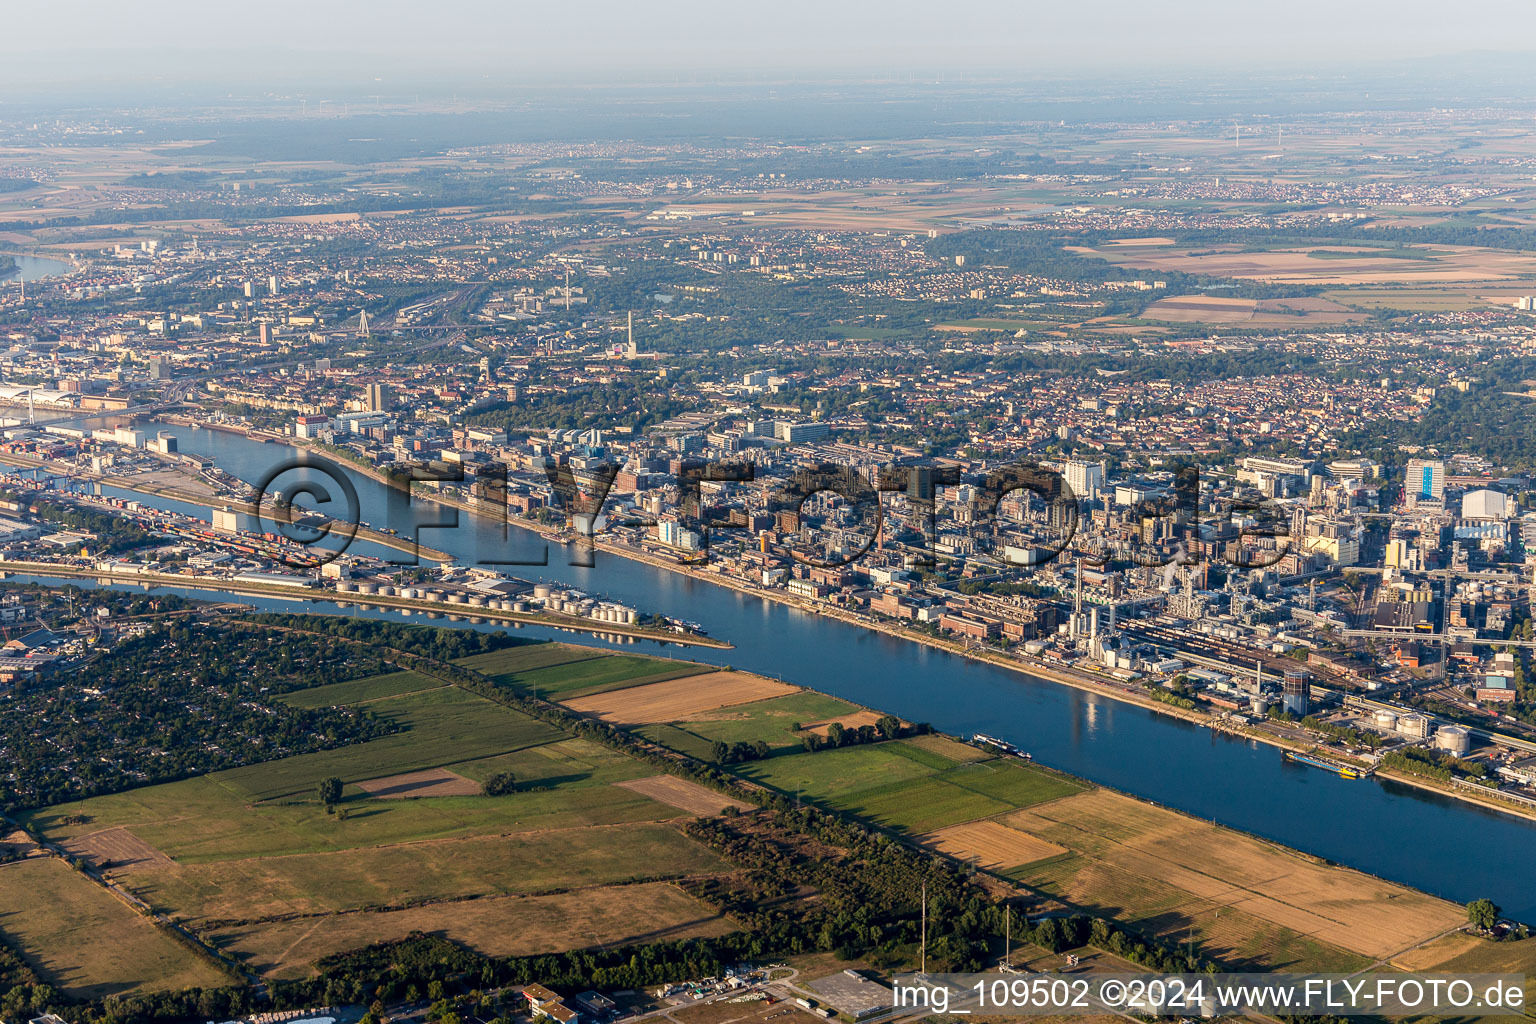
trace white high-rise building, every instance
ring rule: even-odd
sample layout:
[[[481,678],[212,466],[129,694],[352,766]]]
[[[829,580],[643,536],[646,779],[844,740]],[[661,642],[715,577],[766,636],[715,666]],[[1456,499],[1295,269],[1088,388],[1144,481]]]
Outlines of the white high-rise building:
[[[1066,461],[1064,468],[1064,475],[1067,483],[1076,497],[1081,500],[1095,500],[1104,487],[1104,471],[1102,463],[1096,463],[1077,460]]]
[[[1409,496],[1439,500],[1443,498],[1445,486],[1445,463],[1438,460],[1410,459],[1407,464],[1405,478],[1405,491]]]

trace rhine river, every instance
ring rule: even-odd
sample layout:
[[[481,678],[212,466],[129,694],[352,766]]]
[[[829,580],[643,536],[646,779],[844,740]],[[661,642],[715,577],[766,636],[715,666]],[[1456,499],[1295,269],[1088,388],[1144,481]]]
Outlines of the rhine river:
[[[0,282],[21,281],[32,281],[54,276],[67,272],[70,268],[70,264],[61,260],[20,254],[12,254],[16,267],[7,274],[0,274]]]
[[[1515,919],[1536,920],[1536,823],[1387,781],[1351,780],[1284,761],[1279,749],[1232,737],[1073,688],[963,658],[598,551],[593,569],[567,566],[562,549],[550,547],[548,566],[505,566],[509,575],[559,582],[648,611],[699,622],[715,637],[733,642],[735,650],[689,650],[683,657],[741,668],[800,684],[966,737],[979,730],[1016,743],[1045,765],[1362,870],[1462,902],[1488,895]],[[512,528],[504,541],[500,526],[462,514],[456,530],[423,530],[420,541],[468,563],[491,558],[537,558],[545,542],[535,534]],[[160,425],[178,436],[181,450],[207,455],[228,471],[252,482],[293,453],[289,448],[219,431]],[[383,526],[384,486],[351,473],[366,522]],[[274,609],[303,610],[300,602],[232,597]],[[142,503],[174,507],[149,496],[134,495]],[[529,635],[561,635],[530,628]],[[437,512],[423,504],[427,520]]]

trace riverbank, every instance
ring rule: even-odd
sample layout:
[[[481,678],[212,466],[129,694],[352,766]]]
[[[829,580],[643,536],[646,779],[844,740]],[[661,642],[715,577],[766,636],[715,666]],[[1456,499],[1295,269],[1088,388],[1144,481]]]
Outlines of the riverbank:
[[[235,595],[309,602],[323,601],[340,605],[420,612],[430,618],[437,617],[536,626],[601,637],[619,637],[720,650],[733,649],[728,642],[707,637],[636,626],[608,623],[597,624],[587,619],[559,614],[526,613],[389,596],[352,594],[183,574],[113,571],[40,562],[0,561],[0,575],[13,574],[61,579],[85,579],[142,586],[202,590]]]

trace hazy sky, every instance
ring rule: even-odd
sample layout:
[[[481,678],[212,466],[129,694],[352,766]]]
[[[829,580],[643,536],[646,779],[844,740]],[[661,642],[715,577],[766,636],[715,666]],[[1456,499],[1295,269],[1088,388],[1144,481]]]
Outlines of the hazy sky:
[[[2,15],[8,44],[0,68],[0,90],[23,85],[220,79],[243,84],[295,84],[297,76],[394,80],[453,73],[519,81],[590,76],[690,77],[708,73],[781,74],[798,77],[888,72],[894,76],[967,69],[1032,73],[1088,72],[1137,66],[1189,68],[1357,65],[1362,61],[1495,50],[1536,50],[1536,3],[1528,0],[1058,0],[961,0],[767,0],[755,3],[726,0],[589,0],[574,3],[471,0],[165,0],[52,0],[25,3],[9,0]]]

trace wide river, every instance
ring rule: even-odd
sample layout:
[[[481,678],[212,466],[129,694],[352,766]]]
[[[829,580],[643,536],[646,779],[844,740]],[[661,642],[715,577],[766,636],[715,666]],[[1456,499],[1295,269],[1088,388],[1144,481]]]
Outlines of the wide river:
[[[962,735],[985,731],[1018,744],[1044,764],[1353,867],[1462,902],[1489,895],[1515,918],[1536,922],[1536,843],[1536,824],[1384,780],[1346,780],[1317,769],[1286,763],[1277,748],[1233,738],[1143,709],[776,604],[598,551],[595,568],[570,568],[553,548],[548,567],[506,567],[513,575],[557,581],[640,608],[702,623],[712,636],[732,641],[734,650],[691,649],[686,656],[778,677]],[[499,527],[462,514],[457,529],[423,531],[422,542],[467,562],[496,557],[535,558],[544,545],[541,537],[513,528],[505,541]],[[161,425],[178,436],[181,450],[207,455],[228,471],[254,482],[293,451],[217,431]],[[383,486],[351,473],[366,521],[383,524]],[[252,601],[276,608],[301,609],[298,603]]]
[[[11,254],[16,266],[8,273],[0,274],[0,281],[33,281],[66,273],[70,270],[70,263],[50,258],[18,254]]]

